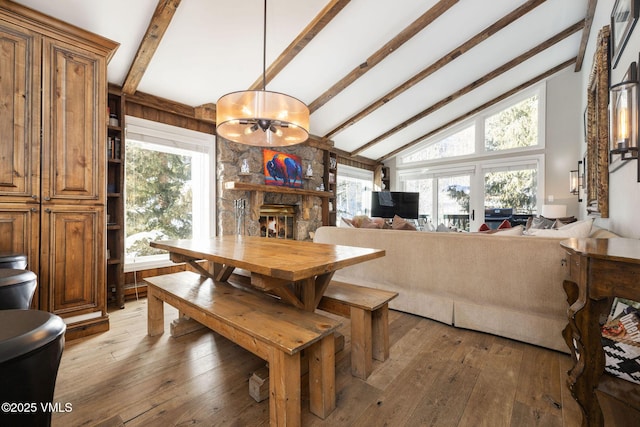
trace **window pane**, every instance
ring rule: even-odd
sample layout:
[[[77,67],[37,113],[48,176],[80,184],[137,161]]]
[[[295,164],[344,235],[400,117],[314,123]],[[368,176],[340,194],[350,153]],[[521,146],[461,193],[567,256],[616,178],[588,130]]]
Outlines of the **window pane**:
[[[164,239],[192,238],[193,225],[193,194],[192,167],[194,155],[190,155],[186,152],[169,152],[164,146],[148,143],[144,143],[128,140],[126,146],[125,184],[126,188],[125,214],[126,218],[126,234],[125,251],[128,259],[166,253],[148,246],[150,241]]]
[[[470,184],[470,175],[463,176],[443,177],[438,179],[438,224],[442,223],[448,226],[468,231],[469,227]]]
[[[419,151],[403,158],[404,163],[438,159],[473,154],[475,150],[475,124],[463,130],[431,144]]]
[[[512,106],[486,119],[485,124],[485,149],[488,151],[496,151],[522,147],[528,147],[538,145],[538,96],[536,95]]]
[[[533,168],[505,171],[489,172],[485,173],[485,208],[513,208],[514,214],[531,214],[536,212],[537,195],[537,169]]]
[[[410,192],[419,192],[419,217],[423,217],[432,222],[433,208],[433,179],[430,178],[426,179],[413,179],[405,181],[405,191]]]
[[[339,218],[342,217],[351,218],[357,215],[364,215],[369,213],[371,205],[371,200],[372,180],[368,180],[340,175],[338,172],[337,181],[336,199],[337,207],[337,214]]]

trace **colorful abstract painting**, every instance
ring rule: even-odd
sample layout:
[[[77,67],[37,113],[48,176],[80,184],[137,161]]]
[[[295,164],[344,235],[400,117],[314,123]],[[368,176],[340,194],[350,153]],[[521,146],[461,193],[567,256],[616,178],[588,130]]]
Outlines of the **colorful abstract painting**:
[[[303,188],[303,175],[301,159],[298,155],[284,153],[268,149],[263,149],[263,157],[265,181],[266,185],[282,186],[296,188]]]

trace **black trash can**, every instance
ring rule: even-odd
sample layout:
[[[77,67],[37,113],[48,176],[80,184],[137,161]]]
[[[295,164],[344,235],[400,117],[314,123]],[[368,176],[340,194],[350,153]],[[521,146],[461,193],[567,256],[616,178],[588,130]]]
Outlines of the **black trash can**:
[[[27,268],[27,256],[23,254],[18,253],[14,253],[0,252],[0,268],[25,269]]]
[[[52,412],[54,392],[57,374],[64,346],[64,333],[67,327],[59,316],[44,311],[34,310],[0,310],[0,380],[3,384],[0,388],[0,402],[2,406],[0,413],[0,426],[50,426]]]
[[[37,284],[37,278],[36,274],[29,270],[13,269],[0,269],[0,310],[13,309],[29,309]]]

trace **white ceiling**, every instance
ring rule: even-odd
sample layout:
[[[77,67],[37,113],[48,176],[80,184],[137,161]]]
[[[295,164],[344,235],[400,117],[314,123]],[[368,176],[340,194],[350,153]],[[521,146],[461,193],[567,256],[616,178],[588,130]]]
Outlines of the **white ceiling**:
[[[142,92],[193,106],[216,102],[219,97],[228,92],[247,89],[262,73],[263,0],[182,0],[137,89]],[[362,119],[331,137],[338,149],[351,152],[571,26],[586,19],[589,0],[547,0],[513,23],[496,33]],[[434,0],[352,0],[267,86],[268,90],[283,92],[310,104],[438,2]],[[460,0],[437,19],[311,115],[311,133],[322,138],[339,125],[438,60],[527,1],[521,0]],[[120,46],[108,67],[108,81],[122,86],[159,0],[15,0],[20,3],[118,42]],[[378,159],[462,115],[578,55],[582,36],[581,30],[556,44],[358,154],[371,159]],[[331,0],[269,0],[267,18],[267,66],[281,54]]]

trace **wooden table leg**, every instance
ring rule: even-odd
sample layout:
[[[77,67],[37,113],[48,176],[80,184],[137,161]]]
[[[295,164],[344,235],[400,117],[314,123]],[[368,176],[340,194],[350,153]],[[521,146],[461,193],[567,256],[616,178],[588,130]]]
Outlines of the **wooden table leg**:
[[[327,336],[307,349],[308,354],[309,374],[310,404],[310,411],[319,417],[324,419],[335,409],[336,405],[335,375],[335,339],[333,334]]]
[[[301,389],[300,366],[300,353],[290,355],[271,347],[269,361],[269,392],[270,396],[269,403],[270,426],[301,426]]]
[[[147,294],[148,316],[147,314],[148,328],[148,336],[154,336],[164,334],[164,302],[155,296],[155,292],[152,286],[148,286]]]

